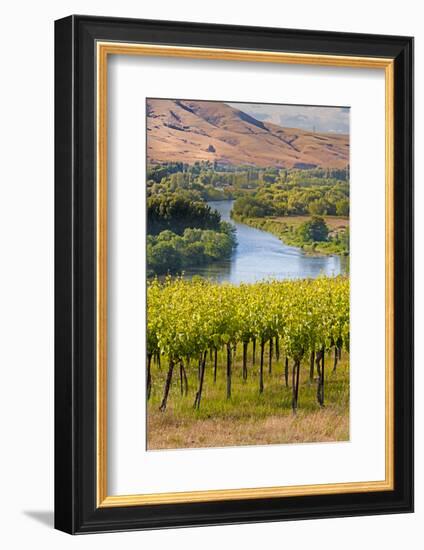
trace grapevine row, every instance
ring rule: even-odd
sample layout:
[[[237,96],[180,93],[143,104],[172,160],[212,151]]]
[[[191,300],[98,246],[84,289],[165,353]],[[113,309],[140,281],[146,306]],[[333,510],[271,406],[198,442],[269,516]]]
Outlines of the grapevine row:
[[[215,381],[217,374],[217,354],[220,349],[226,351],[226,397],[231,400],[232,369],[237,346],[242,346],[242,377],[246,381],[248,373],[248,345],[252,350],[252,363],[259,359],[259,394],[264,392],[264,359],[266,346],[268,346],[268,369],[271,374],[273,357],[285,356],[285,382],[289,385],[289,362],[292,362],[292,408],[295,413],[298,406],[299,382],[301,362],[307,360],[312,381],[315,367],[318,373],[317,398],[319,405],[324,406],[325,362],[326,353],[334,351],[334,370],[343,348],[349,350],[349,281],[347,277],[309,279],[292,281],[268,281],[241,285],[219,284],[203,279],[188,280],[168,277],[165,281],[154,280],[149,282],[147,292],[147,396],[150,397],[152,382],[152,359],[158,361],[167,360],[167,374],[160,409],[165,411],[174,370],[179,367],[182,392],[187,393],[187,379],[186,368],[192,359],[198,363],[198,386],[194,403],[195,409],[200,407],[203,389],[206,360],[208,352],[213,362]]]

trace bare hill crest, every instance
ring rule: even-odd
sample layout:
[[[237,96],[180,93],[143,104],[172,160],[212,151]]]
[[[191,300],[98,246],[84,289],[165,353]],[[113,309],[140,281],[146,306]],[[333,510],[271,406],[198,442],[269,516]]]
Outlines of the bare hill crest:
[[[206,101],[147,99],[147,154],[149,163],[180,162],[192,164],[196,161],[210,161],[228,165],[251,165],[260,167],[299,168],[345,168],[349,163],[349,136],[345,134],[325,133],[312,132],[295,128],[287,128],[272,123],[260,121],[238,109],[221,102]]]

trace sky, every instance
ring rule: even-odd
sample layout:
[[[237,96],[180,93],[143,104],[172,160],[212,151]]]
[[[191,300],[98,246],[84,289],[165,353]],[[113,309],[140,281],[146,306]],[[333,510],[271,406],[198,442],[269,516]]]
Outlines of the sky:
[[[258,104],[250,103],[228,103],[229,105],[242,111],[259,120],[266,122],[270,122],[287,127],[291,127],[320,132],[342,133],[349,134],[349,107],[323,107],[292,105]]]

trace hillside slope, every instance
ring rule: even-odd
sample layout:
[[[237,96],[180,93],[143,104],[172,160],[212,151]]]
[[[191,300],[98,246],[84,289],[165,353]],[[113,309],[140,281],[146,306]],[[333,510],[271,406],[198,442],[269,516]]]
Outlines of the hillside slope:
[[[294,128],[287,128],[266,122],[262,122],[241,111],[221,102],[178,100],[147,99],[147,154],[149,163],[178,161],[191,164],[197,161],[216,161],[220,164],[233,165],[247,164],[261,167],[300,168],[345,168],[349,162],[349,136],[344,134],[312,132]]]

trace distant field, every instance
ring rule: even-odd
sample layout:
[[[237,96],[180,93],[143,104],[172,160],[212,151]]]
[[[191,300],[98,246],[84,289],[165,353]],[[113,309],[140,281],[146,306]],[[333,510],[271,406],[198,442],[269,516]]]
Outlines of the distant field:
[[[323,217],[331,231],[335,230],[344,229],[349,226],[349,217],[332,216],[328,216],[324,215]],[[310,220],[311,216],[286,216],[282,217],[273,217],[272,220],[279,223],[285,223],[291,225],[297,226],[309,220]]]
[[[233,373],[233,390],[231,399],[226,399],[226,382],[224,356],[219,356],[217,380],[214,384],[212,364],[208,356],[203,394],[200,409],[195,411],[193,404],[198,383],[197,366],[193,362],[187,372],[189,388],[188,395],[181,395],[179,373],[175,370],[166,411],[159,411],[167,370],[165,364],[160,368],[154,364],[152,368],[152,393],[148,405],[148,429],[147,446],[149,450],[182,448],[317,442],[344,441],[349,439],[349,356],[344,352],[336,372],[332,374],[333,358],[328,355],[326,362],[325,407],[321,408],[316,400],[317,382],[309,383],[309,363],[307,359],[301,364],[298,413],[294,415],[291,410],[292,388],[285,386],[283,357],[272,365],[272,375],[268,371],[268,360],[265,356],[265,368],[264,393],[258,394],[259,365],[252,366],[249,358],[247,382],[242,380],[241,358],[238,354]],[[291,362],[289,384],[291,380]]]

